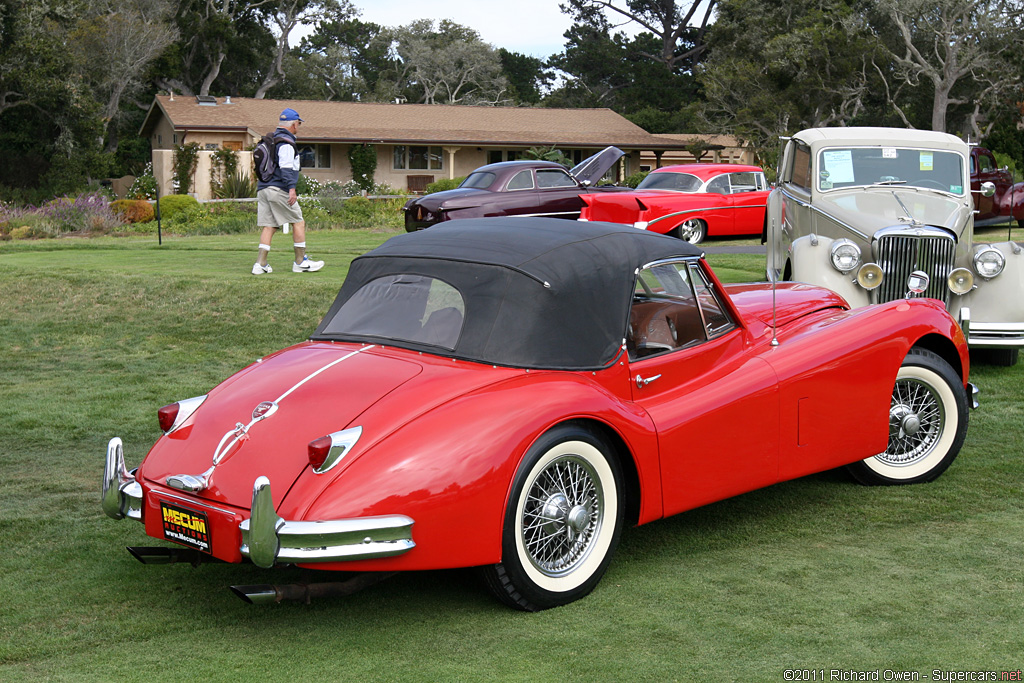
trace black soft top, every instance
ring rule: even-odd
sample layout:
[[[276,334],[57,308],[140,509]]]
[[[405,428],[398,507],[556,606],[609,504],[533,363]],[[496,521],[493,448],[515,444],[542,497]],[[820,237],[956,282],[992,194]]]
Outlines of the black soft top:
[[[396,345],[469,360],[507,366],[544,369],[595,369],[609,365],[617,356],[626,330],[637,269],[651,262],[669,258],[701,256],[702,250],[681,240],[617,224],[542,218],[500,217],[449,221],[422,231],[397,236],[353,261],[337,298],[312,337],[316,340],[361,341]],[[392,275],[416,275],[439,279],[460,291],[465,303],[465,319],[454,349],[442,349],[414,343],[353,335],[331,323],[339,309],[367,283]]]

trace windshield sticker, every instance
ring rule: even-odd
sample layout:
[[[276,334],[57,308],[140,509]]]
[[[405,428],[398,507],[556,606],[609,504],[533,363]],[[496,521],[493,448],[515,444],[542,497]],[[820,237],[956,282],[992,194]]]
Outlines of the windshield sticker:
[[[963,186],[959,185],[954,185],[950,186],[950,192],[951,192],[955,194],[962,194],[963,192]]]
[[[851,150],[833,150],[822,152],[823,167],[821,177],[823,182],[822,189],[829,189],[825,186],[826,178],[829,186],[836,183],[854,183],[854,174]]]
[[[934,156],[932,152],[920,152],[919,162],[921,171],[930,171],[934,170]]]
[[[882,148],[882,157],[885,159],[898,159],[898,153],[897,149],[893,148]]]

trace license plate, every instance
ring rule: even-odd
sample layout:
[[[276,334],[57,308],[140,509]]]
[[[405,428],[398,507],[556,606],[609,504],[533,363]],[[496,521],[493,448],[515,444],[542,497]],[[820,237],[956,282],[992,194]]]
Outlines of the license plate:
[[[186,545],[207,553],[211,552],[211,537],[209,521],[206,513],[192,510],[161,501],[161,511],[163,534],[165,539]]]

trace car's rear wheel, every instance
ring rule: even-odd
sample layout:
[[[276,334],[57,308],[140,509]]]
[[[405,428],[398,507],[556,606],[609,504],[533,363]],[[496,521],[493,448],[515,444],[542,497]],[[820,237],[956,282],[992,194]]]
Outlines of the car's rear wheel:
[[[957,456],[965,438],[968,422],[968,396],[962,381],[946,361],[936,354],[922,349],[912,349],[905,359],[898,373],[892,395],[889,414],[889,443],[885,452],[848,466],[853,477],[863,484],[876,485],[908,484],[932,481],[945,471]]]
[[[509,605],[529,612],[566,604],[585,596],[596,586],[606,569],[619,539],[623,520],[622,479],[619,465],[606,441],[593,431],[581,426],[568,424],[559,426],[543,435],[530,449],[517,470],[508,502],[504,521],[501,563],[484,568],[485,581],[497,597]]]
[[[671,231],[671,235],[678,238],[693,244],[700,244],[707,236],[707,223],[701,219],[690,219],[685,221]]]

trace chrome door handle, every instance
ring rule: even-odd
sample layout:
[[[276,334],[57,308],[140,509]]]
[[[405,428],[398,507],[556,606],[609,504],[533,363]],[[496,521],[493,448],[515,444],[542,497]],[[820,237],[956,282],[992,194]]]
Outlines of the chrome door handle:
[[[662,376],[661,374],[655,375],[651,377],[645,379],[638,374],[635,378],[635,381],[638,389],[641,389],[652,382],[658,379]]]

